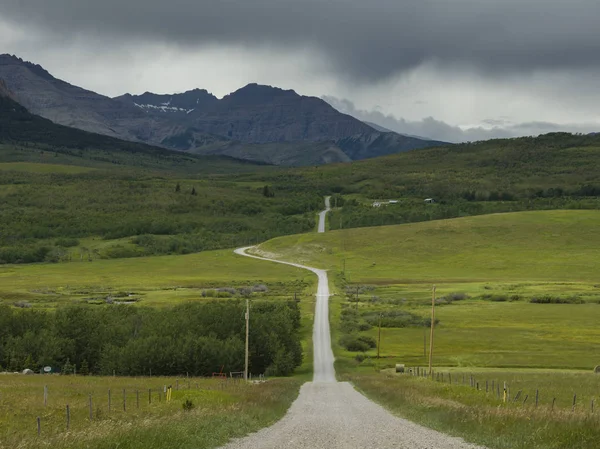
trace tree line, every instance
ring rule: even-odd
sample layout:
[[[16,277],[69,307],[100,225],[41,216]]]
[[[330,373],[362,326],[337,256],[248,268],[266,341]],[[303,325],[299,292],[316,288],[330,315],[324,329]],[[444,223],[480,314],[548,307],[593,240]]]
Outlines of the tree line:
[[[28,369],[38,372],[46,365],[68,373],[73,371],[105,375],[180,375],[209,376],[223,368],[225,372],[244,370],[245,314],[245,302],[233,300],[190,303],[162,309],[118,305],[93,307],[87,306],[68,306],[52,312],[16,309],[0,304],[0,370],[17,371]],[[255,374],[290,375],[302,361],[302,351],[299,332],[300,326],[300,310],[297,301],[256,301],[251,304],[249,359],[250,371]]]

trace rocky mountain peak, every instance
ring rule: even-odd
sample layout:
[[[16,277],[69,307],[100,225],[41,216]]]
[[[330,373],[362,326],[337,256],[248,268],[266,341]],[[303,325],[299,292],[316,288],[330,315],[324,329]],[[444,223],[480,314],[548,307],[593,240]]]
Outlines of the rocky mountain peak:
[[[287,90],[267,85],[263,85],[252,83],[243,87],[224,97],[222,101],[225,103],[233,103],[243,105],[249,105],[272,102],[277,99],[285,99],[292,100],[302,98],[293,90]]]
[[[115,98],[115,100],[135,106],[148,112],[163,113],[181,113],[190,114],[196,111],[202,111],[216,104],[219,100],[213,95],[204,89],[194,89],[183,93],[173,94],[157,94],[150,92],[146,92],[140,95],[125,94],[125,95]]]
[[[0,57],[0,65],[19,65],[25,67],[38,76],[46,80],[56,80],[53,76],[41,66],[28,61],[26,61],[14,55],[6,54],[2,54]]]

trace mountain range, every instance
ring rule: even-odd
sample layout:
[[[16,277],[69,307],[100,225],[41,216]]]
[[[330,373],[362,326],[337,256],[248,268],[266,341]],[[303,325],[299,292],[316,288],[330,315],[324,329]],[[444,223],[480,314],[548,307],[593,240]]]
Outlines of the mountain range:
[[[141,95],[126,94],[115,98],[110,98],[70,84],[54,77],[42,67],[10,55],[0,55],[0,89],[30,112],[62,125],[130,141],[145,143],[175,150],[207,155],[222,155],[280,165],[314,165],[333,162],[344,162],[445,144],[441,142],[402,135],[373,127],[337,110],[319,98],[300,95],[293,91],[255,84],[250,84],[220,99],[205,90],[197,89],[178,94],[156,94],[148,92]]]

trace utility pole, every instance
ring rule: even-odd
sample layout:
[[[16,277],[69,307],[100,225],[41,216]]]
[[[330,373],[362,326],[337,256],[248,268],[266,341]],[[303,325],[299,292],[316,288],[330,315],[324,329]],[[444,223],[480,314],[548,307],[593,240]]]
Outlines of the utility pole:
[[[381,323],[382,315],[380,312],[379,317],[379,325],[378,336],[377,355],[377,359],[381,358],[380,357],[380,353],[381,337]]]
[[[432,302],[431,325],[430,342],[429,361],[429,375],[432,375],[432,363],[433,351],[434,337],[435,315],[435,296],[436,288],[434,284],[432,291]]]
[[[244,380],[247,381],[248,379],[248,374],[249,352],[249,298],[246,298],[246,312],[245,316],[246,326],[245,351],[245,361]]]

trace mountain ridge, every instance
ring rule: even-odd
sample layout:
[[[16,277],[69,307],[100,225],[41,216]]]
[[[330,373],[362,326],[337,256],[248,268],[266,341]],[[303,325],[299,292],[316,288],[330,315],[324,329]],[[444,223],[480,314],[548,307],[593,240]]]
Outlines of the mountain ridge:
[[[146,92],[140,95],[125,94],[113,99],[57,79],[42,67],[10,55],[0,55],[0,78],[5,80],[7,88],[14,94],[14,98],[31,112],[59,124],[126,140],[200,154],[226,154],[241,158],[247,153],[259,158],[261,145],[268,151],[263,161],[294,161],[294,165],[308,165],[367,158],[444,144],[440,142],[420,139],[379,131],[355,118],[340,112],[320,98],[300,95],[293,90],[251,83],[219,99],[204,89],[196,89],[178,94],[157,94]],[[295,153],[275,155],[277,151]],[[251,149],[243,149],[246,144],[253,145]],[[300,151],[306,153],[305,159]]]

